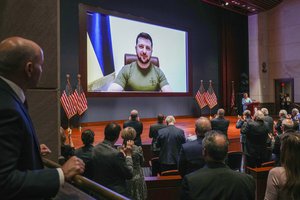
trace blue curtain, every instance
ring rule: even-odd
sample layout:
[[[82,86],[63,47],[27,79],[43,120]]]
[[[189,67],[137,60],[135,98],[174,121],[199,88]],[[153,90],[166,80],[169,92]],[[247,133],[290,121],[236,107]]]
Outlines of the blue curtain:
[[[88,12],[87,15],[87,31],[91,41],[94,51],[96,55],[101,68],[101,70],[104,76],[105,76],[114,72],[115,71],[114,66],[112,47],[111,35],[109,19],[109,16],[99,13],[94,13]]]

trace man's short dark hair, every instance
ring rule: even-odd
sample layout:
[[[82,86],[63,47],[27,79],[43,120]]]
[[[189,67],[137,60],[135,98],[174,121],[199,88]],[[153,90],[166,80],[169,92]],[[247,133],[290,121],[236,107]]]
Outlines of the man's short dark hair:
[[[93,144],[94,140],[94,132],[90,129],[86,129],[88,130],[84,130],[81,135],[81,137],[82,141],[85,146],[92,144]]]
[[[204,138],[202,142],[204,148],[208,154],[213,160],[218,161],[224,161],[227,155],[229,143],[227,138],[226,135],[214,130],[211,130],[206,133]],[[216,141],[216,137],[223,137],[223,138],[225,142],[218,142]]]
[[[153,47],[153,42],[151,37],[148,33],[142,32],[140,33],[139,33],[136,39],[136,44],[138,44],[138,39],[141,38],[147,39],[150,40],[151,44],[151,47]]]
[[[157,119],[157,120],[159,123],[163,123],[165,116],[162,114],[158,114]]]
[[[112,142],[119,138],[120,133],[121,129],[120,125],[114,122],[110,122],[112,123],[107,124],[104,131],[105,139],[110,141]]]

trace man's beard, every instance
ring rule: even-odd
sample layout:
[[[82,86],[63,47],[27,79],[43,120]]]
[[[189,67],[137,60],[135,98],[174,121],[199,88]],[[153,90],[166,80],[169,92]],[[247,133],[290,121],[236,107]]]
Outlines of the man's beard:
[[[151,61],[150,60],[151,57],[144,61],[143,61],[141,56],[139,55],[137,56],[139,61],[143,64],[147,64]]]

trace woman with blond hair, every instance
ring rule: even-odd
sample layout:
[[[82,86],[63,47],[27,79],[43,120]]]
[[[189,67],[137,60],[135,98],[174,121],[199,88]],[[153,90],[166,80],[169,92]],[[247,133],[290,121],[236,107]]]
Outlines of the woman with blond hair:
[[[142,152],[142,147],[140,146],[133,145],[132,150],[133,170],[133,178],[129,180],[127,180],[127,184],[128,190],[133,200],[145,200],[147,197],[147,189],[143,174],[142,167],[141,167],[144,161],[143,150]],[[118,148],[122,151],[122,148],[124,148],[129,140],[132,141],[134,140],[136,136],[136,132],[134,128],[130,127],[125,127],[121,132],[121,136],[123,139],[123,146]]]
[[[282,166],[273,168],[269,173],[268,178],[266,191],[265,196],[265,200],[279,200],[283,199],[294,200],[300,200],[300,157],[299,159],[300,151],[300,133],[296,132],[286,134],[282,136],[281,153],[281,162]]]

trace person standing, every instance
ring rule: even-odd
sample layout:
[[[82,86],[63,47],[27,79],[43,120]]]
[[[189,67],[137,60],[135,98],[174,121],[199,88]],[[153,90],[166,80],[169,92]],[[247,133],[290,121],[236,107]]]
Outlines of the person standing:
[[[65,180],[70,180],[76,175],[84,172],[85,166],[82,160],[74,156],[69,159],[61,168],[53,169],[45,169],[41,157],[41,148],[31,118],[27,109],[26,98],[25,93],[27,89],[36,87],[42,74],[44,59],[43,51],[38,44],[30,40],[19,37],[11,37],[4,40],[0,43],[0,153],[0,195],[1,199],[25,200],[28,199],[43,199],[53,197],[56,195]]]
[[[178,166],[179,172],[182,177],[186,176],[185,175],[197,170],[198,169],[202,168],[205,164],[204,158],[202,152],[203,150],[202,145],[202,141],[205,135],[205,133],[211,130],[211,123],[209,119],[205,117],[201,117],[195,121],[195,131],[197,136],[197,140],[187,142],[183,144],[181,150],[180,150]]]
[[[127,189],[126,181],[133,177],[132,147],[134,143],[131,139],[126,142],[126,147],[122,148],[122,152],[118,150],[114,146],[119,137],[121,129],[120,125],[116,123],[112,122],[105,126],[104,135],[104,141],[96,145],[92,151],[92,158],[89,165],[87,167],[87,174],[91,177],[87,177],[124,196],[130,197],[130,193]]]
[[[131,111],[130,115],[129,120],[125,121],[123,125],[123,128],[130,127],[134,128],[136,132],[136,138],[134,140],[135,145],[140,146],[142,146],[141,135],[143,131],[143,124],[140,120],[138,115],[138,111],[134,109],[134,110]]]
[[[126,181],[128,190],[129,190],[130,196],[135,200],[145,200],[147,197],[147,187],[144,178],[142,167],[144,161],[143,150],[142,152],[142,147],[134,145],[132,147],[133,173],[133,175],[132,179]],[[121,149],[125,147],[127,143],[127,141],[131,140],[133,141],[136,136],[136,130],[131,127],[127,127],[121,131],[121,136],[123,140],[123,146],[119,148],[121,148]]]
[[[300,161],[299,157],[300,151],[300,134],[296,132],[286,134],[282,137],[281,158],[281,162],[282,166],[271,169],[268,175],[267,184],[264,200],[270,200],[287,199],[300,200],[300,181],[299,183],[300,177]]]
[[[244,110],[248,109],[248,106],[251,102],[252,104],[252,101],[250,97],[249,98],[248,93],[244,93],[243,95],[242,102],[243,111],[246,111]]]
[[[167,127],[159,130],[158,132],[157,145],[160,149],[159,157],[160,167],[160,172],[170,170],[174,170],[178,168],[177,165],[179,156],[179,152],[183,143],[185,143],[185,137],[184,132],[182,129],[175,127],[175,123],[176,123],[174,116],[171,116],[171,115],[166,117],[166,121]]]
[[[217,116],[213,119],[211,121],[212,130],[217,130],[221,132],[228,137],[227,133],[229,125],[229,120],[225,119],[225,110],[221,108],[222,109],[218,109],[217,114]]]
[[[255,182],[252,176],[232,170],[225,164],[225,160],[227,155],[229,142],[226,136],[216,131],[213,130],[206,133],[205,137],[202,142],[203,142],[203,153],[206,163],[206,165],[202,168],[185,176],[182,182],[182,188],[181,199],[184,200],[213,199],[224,200],[255,200]]]
[[[157,143],[158,131],[159,130],[163,128],[167,127],[167,125],[163,123],[165,118],[163,114],[158,114],[157,119],[157,123],[152,125],[150,125],[149,134],[149,138],[152,138],[151,147],[152,152],[154,157],[158,157],[159,155],[160,148],[157,147]]]

